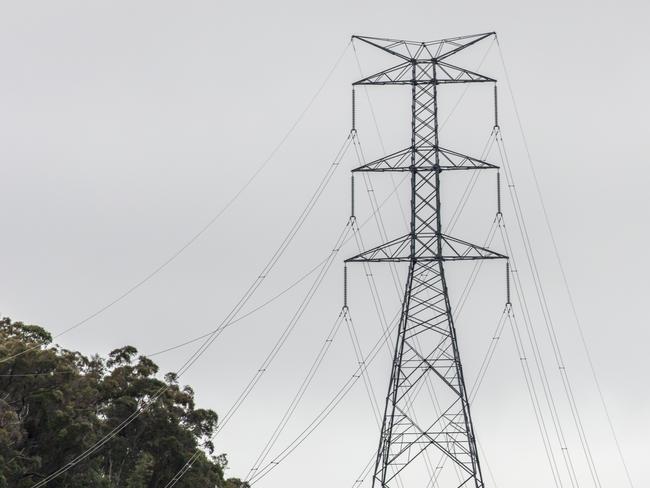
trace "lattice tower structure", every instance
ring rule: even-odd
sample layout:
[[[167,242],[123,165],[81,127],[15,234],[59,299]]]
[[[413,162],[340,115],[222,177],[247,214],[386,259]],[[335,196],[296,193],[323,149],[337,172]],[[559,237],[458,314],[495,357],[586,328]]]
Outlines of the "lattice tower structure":
[[[502,254],[442,233],[441,212],[441,173],[449,171],[497,169],[495,165],[441,146],[439,142],[439,87],[446,84],[469,83],[496,83],[494,79],[449,63],[458,52],[492,37],[494,32],[426,42],[354,36],[355,40],[366,43],[399,59],[399,64],[357,81],[352,85],[407,85],[411,91],[411,141],[408,147],[356,168],[352,172],[410,172],[410,232],[350,258],[345,262],[389,262],[408,263],[408,269],[372,483],[373,488],[484,487],[467,392],[447,286],[445,263],[452,261],[506,258]]]

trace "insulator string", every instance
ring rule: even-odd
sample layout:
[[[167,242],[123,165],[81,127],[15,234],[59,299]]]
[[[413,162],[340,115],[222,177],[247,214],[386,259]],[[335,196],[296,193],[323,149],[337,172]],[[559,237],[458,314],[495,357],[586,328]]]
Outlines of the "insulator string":
[[[501,177],[500,172],[497,172],[497,217],[503,216],[502,215],[502,207],[501,188]]]
[[[346,309],[348,308],[348,269],[346,264],[344,267],[344,272],[343,293],[343,308]]]
[[[351,213],[350,218],[353,219],[355,218],[355,187],[354,174],[352,174],[351,179]]]
[[[511,307],[511,295],[510,274],[510,263],[508,260],[506,263],[506,306],[507,308]]]
[[[352,89],[352,115],[351,113],[352,119],[352,125],[351,129],[352,131],[356,131],[356,96],[354,86]]]
[[[495,82],[494,89],[494,128],[499,128],[498,111],[498,88],[496,83]]]

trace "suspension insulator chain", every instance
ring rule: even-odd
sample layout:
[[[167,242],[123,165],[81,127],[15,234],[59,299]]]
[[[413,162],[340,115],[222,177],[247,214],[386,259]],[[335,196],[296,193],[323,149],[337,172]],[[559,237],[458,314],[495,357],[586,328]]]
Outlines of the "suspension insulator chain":
[[[506,263],[506,308],[508,311],[511,310],[512,306],[511,299],[511,293],[510,276],[511,272],[509,259]]]
[[[343,294],[343,309],[347,310],[348,306],[347,304],[348,290],[347,280],[348,274],[347,270],[347,266],[348,265],[344,266],[344,273]]]
[[[496,84],[495,82],[494,89],[494,129],[499,129],[498,112],[498,89]]]
[[[501,217],[502,215],[502,207],[501,188],[501,179],[500,172],[497,172],[497,217]]]
[[[354,132],[356,131],[356,101],[355,90],[356,89],[352,88],[352,124],[351,131]]]
[[[351,209],[350,220],[355,219],[355,191],[354,174],[352,174],[351,179]]]

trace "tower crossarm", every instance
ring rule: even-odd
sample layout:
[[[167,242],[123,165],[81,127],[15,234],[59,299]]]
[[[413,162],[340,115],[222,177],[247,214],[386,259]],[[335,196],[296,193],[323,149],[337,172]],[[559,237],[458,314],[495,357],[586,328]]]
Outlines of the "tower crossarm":
[[[415,148],[409,147],[393,153],[351,170],[355,172],[376,172],[393,171],[397,172],[414,171],[420,172],[427,171],[469,170],[478,169],[498,169],[499,167],[483,160],[441,147],[433,145],[421,145]],[[417,155],[416,159],[412,159],[413,151]]]
[[[427,60],[419,60],[407,61],[395,66],[379,72],[357,81],[352,85],[420,85],[441,84],[486,82],[495,82],[496,80],[478,73],[441,61],[433,59]],[[434,75],[434,69],[438,72]]]
[[[358,40],[380,49],[387,53],[400,58],[406,61],[416,61],[436,59],[441,60],[449,57],[485,39],[497,35],[493,32],[479,34],[455,37],[431,41],[416,41],[355,35],[351,39]]]
[[[411,235],[408,234],[358,254],[346,260],[346,262],[407,262],[414,260],[420,262],[443,261],[459,261],[485,259],[508,259],[504,255],[483,247],[442,234],[430,233],[417,233],[415,239],[417,244],[415,256],[411,255]],[[438,252],[438,242],[442,243]]]

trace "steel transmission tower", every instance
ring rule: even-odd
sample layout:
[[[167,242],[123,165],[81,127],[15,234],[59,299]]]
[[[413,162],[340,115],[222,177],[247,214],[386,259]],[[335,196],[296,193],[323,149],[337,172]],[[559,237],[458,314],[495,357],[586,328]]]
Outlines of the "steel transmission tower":
[[[454,83],[492,83],[496,80],[448,63],[449,58],[494,34],[482,34],[428,42],[421,42],[354,36],[358,40],[399,58],[399,64],[358,81],[352,85],[405,85],[411,87],[411,143],[406,148],[354,169],[353,172],[410,172],[410,233],[349,258],[346,262],[408,262],[408,271],[372,485],[376,488],[483,487],[483,482],[445,275],[445,262],[452,261],[505,258],[500,254],[442,233],[441,176],[442,171],[494,169],[498,167],[482,160],[441,147],[439,141],[438,86]]]

